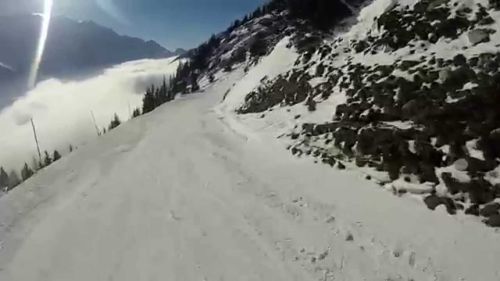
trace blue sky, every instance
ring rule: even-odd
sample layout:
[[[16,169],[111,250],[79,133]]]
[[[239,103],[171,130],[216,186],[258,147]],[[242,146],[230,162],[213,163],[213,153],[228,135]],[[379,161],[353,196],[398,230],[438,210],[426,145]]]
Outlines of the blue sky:
[[[62,14],[75,19],[93,20],[101,24],[112,28],[119,33],[140,37],[144,39],[153,39],[171,50],[179,47],[190,48],[207,39],[213,33],[219,32],[226,28],[231,22],[266,2],[266,0],[55,0],[55,14]]]
[[[186,48],[191,48],[206,40],[211,34],[222,31],[232,22],[266,2],[268,0],[54,0],[54,14],[59,15],[64,15],[74,19],[85,20],[92,20],[100,24],[111,28],[119,33],[133,36],[148,40],[153,39],[171,50],[179,47]],[[0,15],[9,14],[40,12],[44,0],[0,0]]]

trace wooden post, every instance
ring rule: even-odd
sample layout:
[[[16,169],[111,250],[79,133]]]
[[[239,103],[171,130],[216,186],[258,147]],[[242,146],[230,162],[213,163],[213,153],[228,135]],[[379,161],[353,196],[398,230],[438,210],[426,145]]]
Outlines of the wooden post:
[[[100,136],[101,134],[97,125],[95,117],[93,111],[90,111],[91,116],[96,130],[97,136]]]
[[[36,132],[35,124],[34,123],[33,118],[30,119],[32,125],[34,137],[36,143],[37,149],[38,154],[40,163],[42,163],[42,158],[40,149],[38,140]]]

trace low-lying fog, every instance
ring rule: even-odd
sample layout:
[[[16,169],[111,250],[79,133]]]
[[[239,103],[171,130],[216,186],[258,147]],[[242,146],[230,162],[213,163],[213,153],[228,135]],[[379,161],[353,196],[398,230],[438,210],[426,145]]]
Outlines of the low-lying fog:
[[[153,83],[159,84],[164,76],[168,77],[174,74],[178,65],[178,61],[173,59],[162,59],[160,60],[142,60],[125,63],[106,70],[98,76],[81,81],[65,82],[53,79],[41,82],[34,89],[0,112],[0,165],[7,170],[15,169],[19,171],[25,162],[31,165],[33,157],[37,155],[30,121],[32,117],[35,123],[42,152],[46,150],[51,153],[57,148],[62,155],[67,154],[69,145],[78,146],[96,137],[96,129],[92,120],[91,112],[93,111],[98,127],[106,128],[116,112],[122,121],[130,119],[130,111],[141,106],[143,94],[146,88]]]

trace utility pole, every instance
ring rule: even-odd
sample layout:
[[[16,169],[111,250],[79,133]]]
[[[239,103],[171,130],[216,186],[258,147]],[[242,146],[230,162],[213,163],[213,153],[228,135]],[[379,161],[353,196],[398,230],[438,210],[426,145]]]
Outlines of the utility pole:
[[[96,130],[97,136],[100,136],[101,134],[97,125],[95,117],[93,112],[91,109],[90,113],[94,124]]]
[[[37,149],[38,154],[40,163],[42,163],[42,158],[40,149],[38,140],[36,132],[36,129],[34,123],[33,118],[30,119],[33,130],[34,138],[36,143]]]

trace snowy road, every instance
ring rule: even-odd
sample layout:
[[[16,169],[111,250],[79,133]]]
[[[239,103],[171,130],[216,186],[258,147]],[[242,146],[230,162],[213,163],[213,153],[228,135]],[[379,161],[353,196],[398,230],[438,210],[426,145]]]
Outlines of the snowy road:
[[[322,165],[315,165],[308,159],[294,160],[275,139],[249,138],[230,127],[229,123],[212,110],[227,88],[229,81],[204,94],[191,96],[164,106],[151,114],[132,121],[65,158],[0,200],[0,281],[106,281],[173,280],[177,281],[250,280],[500,280],[496,262],[500,256],[499,235],[478,222],[427,211],[416,199],[395,197],[355,173],[337,171]]]

